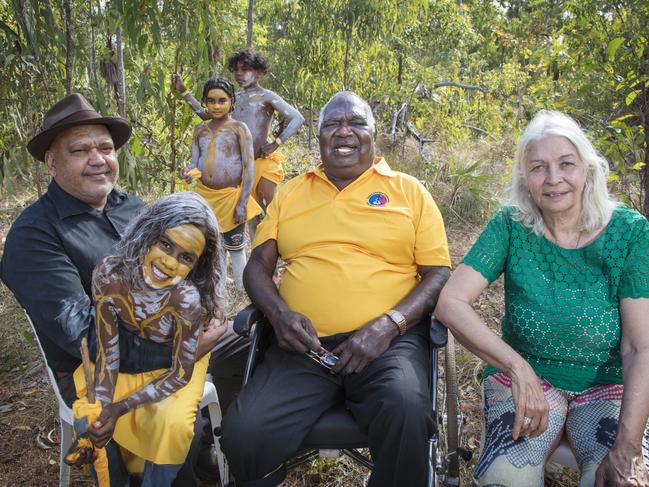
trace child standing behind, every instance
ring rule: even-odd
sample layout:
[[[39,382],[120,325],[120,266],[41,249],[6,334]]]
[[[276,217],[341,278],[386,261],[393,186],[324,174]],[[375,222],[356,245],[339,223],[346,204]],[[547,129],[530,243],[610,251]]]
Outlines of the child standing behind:
[[[223,236],[225,248],[231,256],[233,277],[236,289],[243,289],[242,275],[246,262],[244,250],[245,242],[245,223],[263,212],[254,199],[250,197],[253,185],[254,171],[254,154],[252,137],[246,125],[230,117],[235,98],[233,86],[223,78],[208,79],[204,86],[202,100],[206,107],[210,120],[196,127],[193,134],[191,163],[183,169],[181,174],[190,183],[193,178],[192,169],[200,170],[200,179],[197,183],[196,190],[214,210]]]

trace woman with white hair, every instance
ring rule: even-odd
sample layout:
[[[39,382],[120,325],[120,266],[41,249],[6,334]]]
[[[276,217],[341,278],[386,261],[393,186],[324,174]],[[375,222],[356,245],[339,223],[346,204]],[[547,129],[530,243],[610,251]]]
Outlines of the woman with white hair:
[[[514,168],[511,203],[498,210],[442,290],[435,314],[465,346],[488,363],[483,378],[485,424],[480,458],[474,472],[475,485],[543,486],[544,465],[566,432],[580,468],[580,486],[649,486],[648,476],[642,458],[642,440],[649,413],[649,381],[645,380],[649,364],[649,223],[644,216],[610,199],[606,185],[608,166],[575,121],[563,113],[543,110],[529,123],[519,143]],[[471,306],[483,290],[503,273],[505,278],[505,311],[502,321],[502,338],[491,331]]]

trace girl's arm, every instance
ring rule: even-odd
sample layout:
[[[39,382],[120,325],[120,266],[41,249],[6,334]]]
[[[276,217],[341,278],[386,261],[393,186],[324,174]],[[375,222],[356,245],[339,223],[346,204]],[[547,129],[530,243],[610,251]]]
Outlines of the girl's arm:
[[[198,101],[187,89],[179,73],[172,73],[171,78],[174,89],[180,93],[191,108],[202,120],[209,120],[210,118],[205,109],[201,105]]]
[[[93,294],[95,302],[97,341],[98,350],[95,365],[94,378],[96,399],[105,405],[112,403],[113,399],[120,361],[118,317],[118,308],[120,304],[127,304],[124,298],[121,283],[117,280],[103,278],[101,284],[96,277],[93,281]]]
[[[188,104],[198,117],[205,121],[212,119],[207,112],[205,108],[202,107],[200,103],[191,93],[187,92],[184,98],[187,104]]]
[[[237,224],[245,222],[247,218],[246,209],[248,200],[251,194],[254,181],[254,151],[252,137],[250,131],[246,125],[240,122],[236,122],[236,127],[240,148],[242,163],[242,189],[239,201],[235,209],[234,216],[234,220]]]
[[[172,316],[176,323],[173,344],[173,351],[171,367],[147,385],[127,398],[117,403],[122,410],[122,404],[126,413],[147,403],[159,401],[175,392],[188,383],[191,378],[196,359],[198,339],[200,328],[201,305],[198,291],[190,284],[177,286],[172,293],[169,309],[165,312]]]
[[[200,156],[199,138],[201,134],[202,130],[201,131],[202,124],[197,126],[194,130],[192,139],[191,158],[190,164],[185,168],[189,169],[193,168],[197,168]]]
[[[192,169],[197,169],[200,156],[199,138],[202,131],[201,128],[201,124],[200,126],[195,127],[192,139],[191,156],[190,163],[181,169],[180,174],[188,183],[191,183],[193,179],[191,175],[189,174]]]
[[[93,297],[95,301],[98,352],[95,363],[95,378],[94,378],[96,398],[102,405],[102,412],[99,419],[92,424],[88,425],[87,432],[90,439],[95,446],[101,448],[111,439],[117,418],[121,415],[114,406],[113,400],[120,361],[118,320],[118,306],[123,305],[130,306],[123,296],[125,291],[118,279],[111,279],[112,276],[107,277],[103,270],[104,262],[95,271],[93,278]]]
[[[109,404],[104,407],[98,420],[88,428],[89,437],[95,446],[102,447],[109,441],[112,436],[117,419],[121,416],[145,404],[158,401],[172,394],[188,383],[191,378],[196,358],[197,346],[200,324],[201,305],[199,293],[192,284],[179,285],[172,293],[169,306],[164,311],[172,316],[176,323],[173,347],[172,366],[150,383],[127,398],[120,401]]]

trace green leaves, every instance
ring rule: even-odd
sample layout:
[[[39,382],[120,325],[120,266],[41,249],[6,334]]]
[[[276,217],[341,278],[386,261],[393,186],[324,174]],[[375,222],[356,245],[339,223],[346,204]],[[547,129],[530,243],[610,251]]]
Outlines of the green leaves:
[[[623,37],[617,37],[609,42],[608,46],[606,51],[608,60],[611,61],[615,59],[617,51],[621,47],[625,40]]]

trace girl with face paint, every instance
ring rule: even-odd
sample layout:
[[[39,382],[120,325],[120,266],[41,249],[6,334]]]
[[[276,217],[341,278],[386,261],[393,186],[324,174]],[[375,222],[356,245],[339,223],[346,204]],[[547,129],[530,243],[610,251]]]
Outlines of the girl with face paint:
[[[237,289],[243,289],[242,276],[246,261],[244,250],[245,242],[244,236],[245,222],[261,214],[261,208],[251,196],[254,177],[254,156],[253,143],[250,131],[245,124],[230,117],[235,100],[235,95],[233,85],[220,77],[206,81],[203,91],[203,103],[206,108],[207,122],[199,125],[194,129],[191,163],[182,170],[181,175],[189,182],[197,178],[196,190],[208,203],[215,213],[224,238],[225,248],[231,254],[234,282]]]
[[[93,293],[96,309],[97,341],[98,348],[94,372],[97,400],[101,405],[101,414],[87,429],[88,436],[96,447],[101,447],[112,438],[121,448],[128,451],[144,465],[144,486],[150,481],[157,485],[170,485],[185,460],[193,434],[193,425],[198,405],[202,396],[209,353],[197,361],[197,347],[201,325],[218,317],[225,332],[225,324],[220,312],[221,301],[224,295],[221,264],[223,250],[214,213],[199,195],[192,193],[175,193],[149,206],[129,227],[115,254],[104,259],[97,267],[93,275]],[[170,344],[171,368],[133,374],[120,372],[120,346],[119,337],[121,333],[135,334],[142,340]],[[80,401],[85,401],[86,387],[82,367],[73,374]]]

